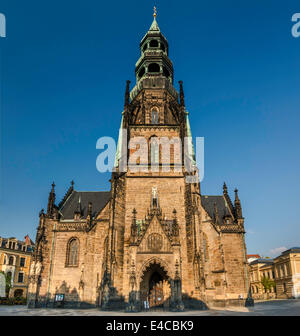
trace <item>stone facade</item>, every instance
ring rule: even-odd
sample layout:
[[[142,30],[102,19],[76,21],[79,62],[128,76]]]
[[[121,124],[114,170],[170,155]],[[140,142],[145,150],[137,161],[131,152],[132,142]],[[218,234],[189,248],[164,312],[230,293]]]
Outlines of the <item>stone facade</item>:
[[[162,307],[175,311],[190,308],[202,309],[215,305],[242,304],[248,296],[248,280],[245,239],[244,220],[240,201],[236,189],[234,205],[227,192],[227,185],[223,185],[223,196],[205,196],[201,194],[198,172],[193,163],[195,158],[192,150],[184,151],[184,137],[191,137],[188,115],[185,106],[182,81],[178,93],[173,86],[173,65],[168,56],[169,46],[155,19],[140,44],[141,56],[136,65],[136,85],[130,93],[127,80],[121,129],[128,132],[120,132],[115,168],[112,174],[110,192],[75,192],[73,182],[60,204],[56,205],[54,183],[50,191],[47,212],[41,212],[37,234],[34,264],[31,275],[29,306],[97,306],[107,310],[114,309],[141,310],[148,303],[150,307]],[[163,137],[170,140],[179,139],[179,145],[170,144],[170,166],[166,168],[168,161],[159,142]],[[141,136],[145,143],[136,146],[134,140]],[[132,166],[133,161],[139,166]]]
[[[251,290],[253,298],[259,300],[278,298],[279,299],[287,299],[300,298],[300,247],[294,247],[281,253],[281,255],[273,259],[257,259],[249,264],[251,284]],[[268,278],[273,286],[263,286],[263,278]]]
[[[9,297],[22,297],[26,298],[27,294],[29,274],[30,266],[34,248],[34,244],[31,240],[27,234],[24,241],[17,240],[15,237],[8,238],[0,237],[0,272],[10,275],[11,279],[11,287],[8,294]]]

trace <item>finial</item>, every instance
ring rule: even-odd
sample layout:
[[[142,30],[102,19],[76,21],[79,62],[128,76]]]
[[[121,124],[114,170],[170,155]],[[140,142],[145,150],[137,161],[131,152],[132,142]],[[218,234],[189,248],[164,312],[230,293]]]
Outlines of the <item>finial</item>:
[[[52,192],[54,192],[55,184],[53,181],[52,186]]]
[[[92,212],[92,202],[89,202],[88,205],[88,214],[91,218]]]
[[[237,188],[234,190],[235,194],[235,198],[237,201],[238,197],[238,189]]]
[[[227,186],[225,182],[224,181],[223,188],[223,193],[226,194],[227,194]]]
[[[153,11],[154,9],[153,17],[156,18],[157,14],[157,10],[155,6],[154,5]]]
[[[74,180],[71,181],[71,185],[73,188],[74,184]]]

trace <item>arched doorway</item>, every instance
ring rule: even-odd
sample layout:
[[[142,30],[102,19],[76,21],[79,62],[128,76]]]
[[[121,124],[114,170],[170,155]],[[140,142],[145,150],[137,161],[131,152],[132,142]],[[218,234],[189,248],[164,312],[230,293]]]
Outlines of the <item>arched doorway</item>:
[[[145,307],[145,302],[148,302],[150,309],[167,308],[169,304],[171,293],[170,287],[168,282],[169,278],[167,273],[165,269],[158,263],[154,262],[147,267],[143,273],[140,285],[140,297],[143,309]]]

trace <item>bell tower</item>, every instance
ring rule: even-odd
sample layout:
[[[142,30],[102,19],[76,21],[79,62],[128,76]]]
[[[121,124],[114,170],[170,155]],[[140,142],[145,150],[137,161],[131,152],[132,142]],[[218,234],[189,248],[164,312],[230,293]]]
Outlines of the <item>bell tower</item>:
[[[128,304],[129,310],[135,310],[143,302],[151,299],[153,303],[157,298],[153,293],[165,293],[161,301],[172,309],[182,310],[182,290],[187,291],[194,287],[194,255],[199,249],[199,239],[195,241],[194,228],[192,218],[191,210],[199,204],[200,191],[200,183],[188,183],[186,179],[188,173],[185,168],[185,156],[190,156],[190,162],[193,158],[193,152],[184,152],[185,137],[191,137],[187,113],[185,109],[183,83],[179,81],[179,94],[173,85],[174,79],[174,71],[172,62],[169,57],[169,46],[157,23],[155,10],[152,24],[140,43],[141,54],[135,66],[136,84],[130,91],[130,81],[126,82],[125,101],[114,171],[111,180],[112,201],[109,232],[109,247],[107,273],[110,280],[108,293],[115,293],[115,297],[110,295],[104,300],[108,306],[122,296]],[[130,160],[137,149],[141,152],[136,162],[139,169],[133,170]],[[162,139],[169,141],[169,160],[165,161],[166,155],[162,149]],[[125,171],[121,169],[121,158],[126,155],[129,161]],[[137,148],[131,145],[131,141],[142,138],[144,146],[138,144]],[[125,137],[121,130],[126,130]]]

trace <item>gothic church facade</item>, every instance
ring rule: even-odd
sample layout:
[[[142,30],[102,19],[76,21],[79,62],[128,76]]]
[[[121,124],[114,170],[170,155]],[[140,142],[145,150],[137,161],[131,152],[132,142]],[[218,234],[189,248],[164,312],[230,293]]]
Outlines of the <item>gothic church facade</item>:
[[[111,178],[111,191],[85,192],[75,190],[73,181],[62,201],[57,205],[54,184],[49,195],[47,211],[41,211],[36,237],[34,258],[30,272],[29,297],[28,305],[32,307],[53,307],[62,304],[66,307],[98,307],[102,309],[125,309],[129,311],[140,311],[148,301],[149,307],[161,307],[172,310],[195,309],[239,303],[247,298],[248,285],[244,222],[240,200],[236,189],[234,203],[230,198],[224,183],[222,196],[208,196],[201,193],[197,170],[189,172],[184,165],[184,154],[172,152],[170,170],[164,172],[159,145],[154,153],[149,151],[151,159],[157,156],[158,164],[156,170],[131,170],[128,162],[125,171],[120,169],[122,156],[135,152],[124,147],[124,142],[136,137],[143,137],[149,143],[155,138],[177,138],[182,139],[191,135],[187,112],[185,108],[183,85],[179,82],[179,94],[173,85],[173,66],[170,59],[168,42],[161,32],[155,16],[152,25],[140,43],[141,55],[136,65],[136,85],[130,92],[128,80],[126,87],[121,129],[127,129],[126,139],[119,138],[115,169]],[[141,157],[138,165],[146,167],[148,163]],[[195,179],[191,182],[187,178],[190,174]]]

